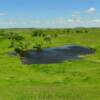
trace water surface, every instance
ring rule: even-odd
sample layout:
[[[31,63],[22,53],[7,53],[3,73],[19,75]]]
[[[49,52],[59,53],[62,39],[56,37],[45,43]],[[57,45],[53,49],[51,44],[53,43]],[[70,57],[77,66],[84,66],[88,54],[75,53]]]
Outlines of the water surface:
[[[81,59],[80,55],[86,55],[95,53],[95,50],[91,48],[87,47],[79,46],[75,45],[71,45],[69,46],[63,46],[55,48],[47,48],[42,51],[43,52],[38,52],[34,50],[28,50],[24,55],[20,57],[23,64],[46,64],[55,63],[59,63],[69,60]]]

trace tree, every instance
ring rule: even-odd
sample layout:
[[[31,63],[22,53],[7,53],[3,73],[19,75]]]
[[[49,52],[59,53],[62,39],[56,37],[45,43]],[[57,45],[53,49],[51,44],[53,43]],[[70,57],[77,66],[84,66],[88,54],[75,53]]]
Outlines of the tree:
[[[10,32],[12,33],[9,33],[7,38],[11,41],[9,48],[16,48],[18,43],[19,45],[23,39],[24,41],[24,37],[18,34],[14,33]]]
[[[32,36],[35,37],[42,36],[43,35],[41,30],[37,30],[33,31],[33,32]]]

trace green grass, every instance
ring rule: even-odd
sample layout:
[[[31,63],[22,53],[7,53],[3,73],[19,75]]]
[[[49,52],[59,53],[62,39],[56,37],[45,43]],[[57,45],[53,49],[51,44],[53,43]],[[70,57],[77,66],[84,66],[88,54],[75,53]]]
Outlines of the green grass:
[[[15,57],[9,56],[7,52],[14,50],[12,49],[8,49],[9,44],[10,44],[9,40],[0,40],[0,100],[100,100],[100,38],[100,29],[86,29],[90,32],[86,33],[76,33],[74,29],[69,32],[70,33],[67,32],[62,29],[58,30],[57,29],[53,30],[43,30],[45,34],[50,34],[57,33],[58,37],[52,39],[52,42],[45,46],[54,47],[61,46],[69,44],[74,44],[91,47],[96,49],[96,53],[92,55],[88,55],[83,57],[83,59],[71,61],[66,61],[60,64],[46,64],[39,65],[35,64],[31,65],[23,65],[18,57]],[[27,30],[20,29],[20,30],[15,29],[13,30],[4,30],[7,31],[12,31],[17,32],[22,35],[28,37],[27,39],[31,41],[33,39],[30,37],[31,29]],[[34,41],[33,44],[31,45],[34,45]],[[64,31],[64,35],[63,32],[63,30]]]

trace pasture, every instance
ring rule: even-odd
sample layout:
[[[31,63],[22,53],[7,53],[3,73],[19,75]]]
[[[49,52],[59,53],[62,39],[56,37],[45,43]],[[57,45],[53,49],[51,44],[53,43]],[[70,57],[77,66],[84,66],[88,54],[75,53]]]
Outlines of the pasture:
[[[76,28],[74,29],[4,29],[0,30],[0,100],[100,100],[100,29],[98,28]],[[82,59],[71,60],[65,61],[61,63],[49,64],[32,64],[28,65],[22,63],[19,56],[17,56],[9,55],[9,53],[14,51],[14,48],[18,46],[19,48],[19,44],[13,45],[10,49],[11,43],[12,41],[7,37],[11,35],[8,34],[11,33],[17,34],[24,37],[25,38],[20,46],[22,48],[25,50],[30,49],[37,45],[41,45],[43,49],[44,48],[58,47],[61,46],[74,44],[77,45],[93,48],[97,51],[93,54],[82,56]],[[52,40],[48,41],[44,41],[42,36],[35,37],[37,36],[36,31],[40,31],[40,34],[41,32],[43,36],[50,35]],[[21,46],[24,45],[24,47]]]

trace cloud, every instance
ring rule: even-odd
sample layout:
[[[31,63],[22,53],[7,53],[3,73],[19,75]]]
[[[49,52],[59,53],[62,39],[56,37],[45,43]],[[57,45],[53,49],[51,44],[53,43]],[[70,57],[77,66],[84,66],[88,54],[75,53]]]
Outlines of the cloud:
[[[80,16],[80,12],[78,11],[77,11],[73,13],[72,16],[73,17],[79,17]]]
[[[93,19],[81,18],[69,18],[59,17],[61,18],[49,19],[44,19],[46,20],[41,19],[37,20],[39,19],[35,20],[36,19],[27,20],[0,20],[0,26],[11,27],[30,27],[28,26],[33,27],[42,27],[44,28],[49,27],[53,27],[53,28],[57,27],[55,28],[59,27],[57,28],[64,27],[100,27],[100,19],[95,19],[97,18]]]
[[[96,8],[94,7],[92,7],[88,9],[87,12],[88,13],[92,14],[96,14]]]
[[[7,15],[6,14],[1,12],[0,15],[1,16]]]
[[[73,19],[67,19],[67,22],[73,23],[75,20]]]
[[[82,14],[86,14],[84,15],[86,16],[87,13],[82,12],[81,11],[81,16],[77,17],[71,17],[73,16],[68,17],[64,17],[62,16],[57,18],[51,19],[6,19],[0,20],[0,27],[39,27],[43,28],[41,27],[45,28],[48,27],[55,28],[59,28],[63,27],[61,28],[70,27],[100,27],[100,18],[97,17],[91,18],[91,15],[90,17],[86,17],[82,16]],[[75,11],[75,13],[77,16],[78,12],[76,13]]]
[[[94,19],[93,22],[95,23],[99,23],[100,25],[100,19]]]

